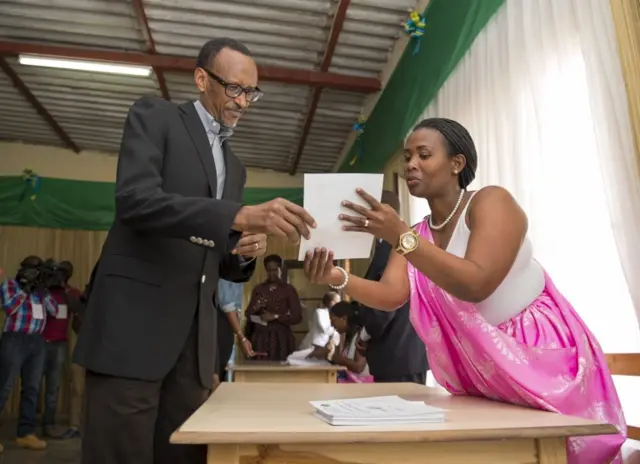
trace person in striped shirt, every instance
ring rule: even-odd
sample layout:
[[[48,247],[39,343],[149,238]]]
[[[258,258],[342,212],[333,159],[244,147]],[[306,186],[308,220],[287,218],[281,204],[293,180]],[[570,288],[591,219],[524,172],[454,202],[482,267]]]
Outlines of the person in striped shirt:
[[[21,375],[22,388],[20,402],[20,418],[18,423],[16,444],[21,447],[38,450],[46,448],[46,443],[38,438],[35,434],[37,406],[45,359],[45,343],[42,336],[47,316],[55,317],[58,307],[46,288],[41,276],[42,260],[34,255],[23,259],[15,279],[4,279],[0,287],[0,303],[5,314],[5,320],[2,337],[0,337],[0,411],[2,411],[8,399],[17,376]],[[0,275],[0,281],[5,276]]]

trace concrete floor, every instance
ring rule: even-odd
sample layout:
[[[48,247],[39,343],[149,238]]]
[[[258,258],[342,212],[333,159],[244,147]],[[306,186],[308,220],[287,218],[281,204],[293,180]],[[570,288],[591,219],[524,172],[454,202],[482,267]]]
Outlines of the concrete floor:
[[[11,423],[7,424],[5,423],[0,430],[0,442],[4,447],[4,453],[0,453],[0,464],[80,464],[80,453],[81,439],[65,440],[47,440],[47,449],[43,451],[35,451],[20,449],[15,443],[15,424]]]

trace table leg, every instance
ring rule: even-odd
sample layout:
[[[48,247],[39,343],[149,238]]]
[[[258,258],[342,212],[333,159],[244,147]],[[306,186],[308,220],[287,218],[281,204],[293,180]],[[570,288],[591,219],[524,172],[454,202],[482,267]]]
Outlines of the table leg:
[[[240,460],[239,445],[235,444],[212,444],[208,445],[207,460],[207,464],[239,464]]]
[[[567,460],[566,439],[561,437],[559,438],[540,438],[536,440],[538,459],[539,464],[566,464]]]

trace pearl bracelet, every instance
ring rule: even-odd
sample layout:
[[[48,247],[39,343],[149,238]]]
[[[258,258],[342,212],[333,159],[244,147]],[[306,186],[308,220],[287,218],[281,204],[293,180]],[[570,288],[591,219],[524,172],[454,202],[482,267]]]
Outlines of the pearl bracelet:
[[[329,286],[333,289],[336,290],[341,290],[345,288],[348,284],[349,280],[349,275],[346,270],[339,266],[334,267],[339,270],[343,275],[344,276],[344,280],[342,284],[335,286],[330,284]]]

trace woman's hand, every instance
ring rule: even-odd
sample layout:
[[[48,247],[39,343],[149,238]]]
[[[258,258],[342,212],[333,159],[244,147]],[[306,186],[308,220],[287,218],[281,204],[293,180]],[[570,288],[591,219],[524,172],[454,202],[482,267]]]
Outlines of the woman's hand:
[[[242,338],[240,345],[242,350],[247,358],[250,358],[255,356],[256,354],[253,350],[251,342],[246,338]]]
[[[332,285],[337,286],[342,284],[344,280],[344,275],[333,265],[333,253],[324,248],[307,251],[304,262],[304,271],[310,282],[325,285]]]
[[[369,205],[370,209],[353,203],[349,201],[344,201],[341,205],[360,215],[354,216],[343,214],[339,215],[339,219],[348,223],[342,229],[349,231],[366,232],[371,234],[386,241],[393,246],[397,245],[400,235],[412,229],[400,218],[400,216],[390,205],[382,204],[362,189],[355,190]]]

